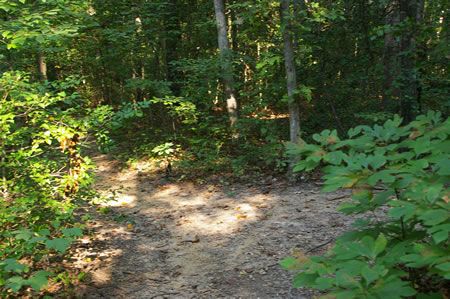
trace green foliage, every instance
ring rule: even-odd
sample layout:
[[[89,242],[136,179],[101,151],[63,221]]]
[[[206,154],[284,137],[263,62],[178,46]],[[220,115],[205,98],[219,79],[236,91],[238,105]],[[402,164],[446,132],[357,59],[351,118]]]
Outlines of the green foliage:
[[[69,171],[71,155],[69,142],[75,136],[82,136],[86,128],[85,119],[79,116],[82,101],[76,93],[68,93],[76,82],[73,78],[59,82],[55,81],[51,84],[31,82],[27,73],[11,72],[0,77],[0,171],[1,179],[0,224],[2,228],[0,232],[0,295],[4,295],[21,290],[23,286],[30,286],[37,292],[46,285],[49,277],[55,274],[54,270],[45,268],[45,260],[53,260],[64,254],[71,243],[81,236],[81,228],[73,226],[74,218],[73,213],[79,202],[80,197],[67,195],[67,188],[75,184],[82,189],[90,184],[91,180],[87,172],[91,166],[88,159],[82,159],[76,172]]]
[[[199,176],[217,172],[230,173],[240,178],[253,171],[283,172],[286,164],[283,142],[289,137],[282,42],[284,24],[280,24],[279,1],[231,1],[227,5],[233,73],[240,117],[236,125],[240,140],[232,143],[222,81],[221,62],[217,49],[217,32],[212,1],[182,0],[134,1],[130,0],[92,1],[66,0],[0,0],[0,164],[1,192],[6,200],[0,201],[0,251],[1,262],[11,259],[27,265],[21,273],[16,263],[0,266],[0,284],[6,289],[5,281],[11,278],[8,285],[14,290],[42,282],[46,276],[32,274],[42,270],[29,260],[43,261],[51,254],[62,255],[78,234],[71,235],[73,212],[77,204],[77,198],[93,196],[93,190],[82,189],[92,182],[87,172],[91,166],[88,158],[83,156],[80,173],[76,177],[68,173],[69,155],[68,142],[75,137],[94,136],[99,148],[106,153],[120,150],[120,155],[135,161],[143,157],[166,160],[183,175]],[[447,232],[443,209],[419,204],[414,196],[436,183],[446,185],[442,178],[448,175],[448,162],[439,158],[442,148],[435,147],[436,140],[425,134],[409,139],[413,127],[400,127],[398,119],[374,128],[363,127],[349,131],[350,139],[342,141],[332,129],[336,120],[342,129],[374,121],[380,123],[398,111],[415,114],[433,107],[448,115],[448,17],[445,1],[427,1],[426,6],[414,16],[404,19],[403,6],[391,7],[388,1],[347,1],[291,1],[294,53],[298,82],[295,99],[300,101],[302,114],[302,130],[307,134],[326,127],[331,130],[313,136],[317,143],[305,144],[296,152],[306,157],[297,165],[296,170],[309,170],[327,163],[326,190],[367,185],[370,191],[355,194],[356,202],[342,207],[343,212],[356,213],[377,209],[382,204],[390,204],[392,216],[410,221],[405,230],[416,222],[435,243],[444,244]],[[65,189],[80,184],[81,191],[71,200],[66,198]],[[374,194],[370,188],[378,183],[393,186],[385,192]],[[426,249],[411,246],[407,263]],[[437,263],[433,271],[444,271],[449,264]],[[389,49],[389,37],[401,42]],[[69,277],[60,273],[54,278],[64,281]],[[400,22],[388,22],[391,10],[393,20],[401,17]],[[391,201],[396,189],[401,199]],[[432,262],[425,258],[417,262],[422,265]],[[441,192],[438,187],[426,196]],[[413,185],[418,176],[424,180]],[[378,241],[379,233],[370,236]],[[406,40],[415,42],[404,47]]]
[[[294,287],[305,286],[328,291],[329,296],[340,298],[398,298],[435,293],[444,287],[445,280],[450,278],[448,236],[450,229],[450,208],[448,183],[450,179],[450,119],[442,120],[440,113],[431,112],[402,127],[402,119],[397,116],[380,126],[359,126],[348,131],[349,139],[340,140],[335,131],[327,130],[313,136],[315,144],[292,145],[290,154],[302,157],[295,170],[311,170],[319,166],[323,166],[325,184],[323,192],[344,188],[353,188],[352,202],[340,205],[340,211],[348,215],[363,214],[365,218],[358,218],[354,224],[358,229],[347,233],[339,238],[334,248],[323,257],[306,257],[302,254],[282,261],[283,268],[304,271],[294,277]],[[366,213],[376,211],[382,207],[388,207],[387,215],[380,220]],[[382,186],[385,190],[377,193],[375,186]]]

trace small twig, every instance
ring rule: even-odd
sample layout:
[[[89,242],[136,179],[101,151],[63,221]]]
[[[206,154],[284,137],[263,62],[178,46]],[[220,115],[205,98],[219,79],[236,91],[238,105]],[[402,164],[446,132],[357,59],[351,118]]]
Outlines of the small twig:
[[[334,241],[334,238],[331,239],[326,242],[322,244],[312,248],[306,251],[304,254],[306,254],[313,251],[326,245]]]
[[[338,196],[331,198],[327,198],[328,201],[331,201],[340,199],[348,197],[348,195],[338,195]]]
[[[386,187],[380,186],[373,186],[372,189],[375,190],[385,191],[388,190]]]
[[[164,244],[156,246],[153,247],[157,248],[161,248],[166,246],[167,244],[168,246],[169,241],[165,242]]]

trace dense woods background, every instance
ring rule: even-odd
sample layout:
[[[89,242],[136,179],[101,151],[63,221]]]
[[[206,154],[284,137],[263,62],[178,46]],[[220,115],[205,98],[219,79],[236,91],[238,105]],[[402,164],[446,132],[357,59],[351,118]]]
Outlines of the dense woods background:
[[[284,18],[278,1],[235,1],[226,3],[221,31],[216,28],[216,9],[211,1],[1,1],[2,19],[1,72],[29,72],[32,81],[55,88],[56,83],[73,84],[67,92],[79,98],[66,105],[92,109],[88,114],[102,113],[104,120],[95,131],[99,140],[124,138],[138,146],[154,147],[167,141],[183,149],[187,159],[216,161],[234,152],[246,164],[271,163],[281,149],[280,142],[296,136],[298,124],[289,136],[288,113],[299,123],[304,136],[324,128],[336,128],[343,132],[354,125],[388,117],[389,113],[400,113],[407,122],[428,108],[448,112],[448,9],[446,1],[299,1],[285,2]],[[230,143],[229,116],[234,119],[233,124],[240,135],[238,143]],[[218,34],[228,44],[218,50]],[[286,80],[285,64],[291,68],[290,79]],[[230,104],[230,92],[236,103]],[[287,47],[293,54],[282,53]],[[112,145],[104,142],[105,149]],[[130,120],[138,116],[139,121]]]
[[[336,129],[341,139],[346,137],[348,129],[360,124],[375,125],[399,114],[404,125],[430,110],[440,111],[445,119],[449,112],[449,9],[447,0],[329,0],[256,0],[252,1],[230,0],[199,1],[195,0],[0,0],[0,134],[2,195],[2,240],[12,240],[0,246],[0,260],[21,251],[18,257],[25,257],[45,241],[48,249],[64,251],[68,243],[57,236],[74,237],[79,231],[58,231],[76,208],[76,199],[89,198],[91,190],[83,188],[92,182],[87,171],[92,167],[83,150],[93,137],[101,151],[112,152],[126,160],[145,157],[160,159],[168,171],[175,167],[179,175],[194,177],[219,172],[237,176],[260,171],[275,171],[283,173],[297,162],[285,156],[284,141],[299,142],[298,133],[306,140],[323,129]],[[36,238],[33,246],[20,243]]]

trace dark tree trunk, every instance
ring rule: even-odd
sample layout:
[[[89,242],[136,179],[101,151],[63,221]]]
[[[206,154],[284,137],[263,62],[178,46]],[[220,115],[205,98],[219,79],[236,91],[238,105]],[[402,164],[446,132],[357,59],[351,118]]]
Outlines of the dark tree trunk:
[[[400,39],[396,39],[390,32],[386,34],[385,41],[384,62],[385,64],[383,102],[385,110],[395,113],[399,113],[403,118],[405,123],[410,122],[414,117],[414,113],[420,110],[419,100],[420,96],[419,72],[417,65],[417,45],[416,41],[418,24],[422,23],[425,0],[393,0],[389,3],[386,18],[386,25],[390,25],[394,28],[401,23],[404,27],[401,34]]]

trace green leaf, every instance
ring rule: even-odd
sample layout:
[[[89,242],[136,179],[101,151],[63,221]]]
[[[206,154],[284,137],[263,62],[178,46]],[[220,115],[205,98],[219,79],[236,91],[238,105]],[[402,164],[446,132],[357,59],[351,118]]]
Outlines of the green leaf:
[[[82,237],[82,230],[80,228],[76,227],[68,229],[61,229],[61,233],[62,232],[64,236],[71,236]]]
[[[32,232],[28,230],[19,230],[11,232],[15,235],[16,239],[23,240],[28,240],[33,236],[33,232]]]
[[[450,272],[450,262],[447,262],[440,264],[435,267],[438,268],[438,269],[446,272]]]
[[[434,241],[438,244],[448,239],[449,232],[447,231],[440,231],[432,235]]]
[[[358,178],[342,176],[335,176],[328,178],[325,182],[325,186],[322,190],[321,192],[323,193],[336,190],[340,188],[349,188],[353,187],[356,182],[357,182]]]
[[[296,259],[292,257],[288,257],[280,261],[280,263],[283,269],[290,270],[294,270],[292,269],[296,268],[297,261]]]
[[[318,277],[318,275],[316,274],[311,274],[304,272],[299,274],[294,277],[294,282],[293,287],[296,288],[305,286],[310,287],[312,287]]]
[[[447,224],[442,224],[434,226],[427,230],[427,233],[432,234],[433,238],[437,245],[438,244],[448,239],[448,235],[450,231],[450,223],[445,223]]]
[[[31,286],[36,292],[40,291],[43,286],[47,285],[49,276],[53,275],[54,274],[44,271],[38,271],[34,273],[34,275],[27,280],[27,284]]]
[[[387,243],[387,240],[385,236],[384,235],[380,235],[375,242],[374,246],[372,252],[373,250],[374,255],[377,256],[382,252],[383,252],[386,247]]]
[[[51,233],[49,229],[43,228],[45,229],[42,229],[37,233],[41,236],[50,236]]]
[[[366,280],[366,284],[367,286],[369,285],[379,277],[378,272],[374,270],[367,265],[363,267],[361,273],[362,277]]]
[[[329,277],[321,277],[317,279],[316,282],[315,288],[319,290],[324,290],[332,288],[334,285],[334,279]]]
[[[360,211],[359,205],[355,203],[351,203],[347,202],[349,203],[341,203],[339,206],[338,211],[339,211],[345,214],[349,215]]]
[[[341,151],[333,151],[335,152],[330,152],[324,156],[324,160],[332,164],[337,165],[341,164],[344,156],[346,155]]]
[[[359,279],[356,276],[361,273],[361,269],[359,264],[358,269],[348,269],[347,267],[336,272],[336,282],[337,286],[343,287],[346,288],[357,288],[361,287]]]
[[[8,258],[1,262],[0,261],[0,266],[5,266],[4,270],[7,272],[12,271],[18,273],[22,273],[23,271],[27,266],[28,265],[17,262],[17,260],[12,258]]]
[[[372,157],[371,158],[369,164],[372,168],[374,170],[376,170],[382,166],[386,163],[386,158],[382,155],[378,154]]]
[[[413,288],[409,286],[409,282],[402,281],[398,278],[386,277],[383,281],[379,280],[374,288],[369,289],[369,293],[380,296],[380,298],[399,299],[403,298],[407,296],[412,296],[416,294],[416,292]]]
[[[450,176],[450,159],[445,159],[436,164],[439,166],[439,171],[438,169],[437,174],[441,175],[442,176]]]
[[[349,138],[352,138],[360,133],[362,129],[362,126],[356,126],[358,127],[349,129],[348,134]]]
[[[22,287],[22,286],[26,284],[26,280],[23,278],[19,276],[13,276],[6,280],[6,287],[10,289],[15,293],[19,291]]]
[[[45,243],[47,248],[50,249],[54,249],[62,253],[65,253],[66,249],[70,246],[71,242],[76,240],[69,238],[65,239],[61,238],[55,238],[57,239],[47,240]]]
[[[433,210],[430,210],[426,211],[423,215],[419,217],[419,219],[424,220],[424,224],[430,226],[436,225],[448,220],[449,217],[448,212],[442,209],[437,209]]]
[[[30,239],[27,243],[32,244],[38,243],[44,241],[48,239],[47,237],[34,237]]]
[[[408,254],[401,257],[400,258],[401,261],[405,262],[409,262],[407,265],[407,266],[416,268],[420,268],[425,266],[427,264],[424,257],[422,255],[416,254]]]
[[[39,35],[36,37],[36,41],[41,44],[45,42],[45,38],[41,35]]]
[[[376,172],[368,178],[368,183],[371,185],[376,185],[378,181],[380,181],[384,183],[391,183],[395,181],[396,177],[392,175],[396,173],[396,171],[390,170],[382,170],[378,172]]]

